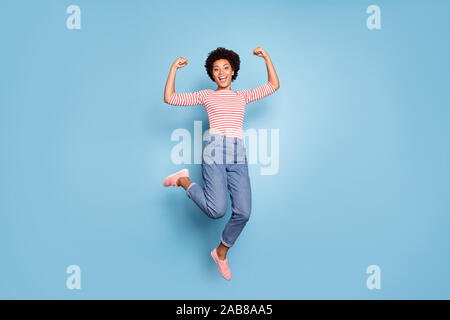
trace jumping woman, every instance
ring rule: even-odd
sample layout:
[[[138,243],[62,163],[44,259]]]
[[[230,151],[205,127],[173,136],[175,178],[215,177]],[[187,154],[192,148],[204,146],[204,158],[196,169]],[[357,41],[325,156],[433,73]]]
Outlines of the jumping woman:
[[[243,138],[243,121],[246,104],[267,96],[273,93],[280,87],[278,78],[270,57],[264,49],[258,46],[252,53],[265,59],[268,75],[268,83],[250,90],[240,91],[231,91],[231,82],[236,79],[240,68],[240,59],[238,54],[230,50],[220,47],[209,53],[205,65],[208,76],[217,84],[217,90],[207,89],[190,93],[175,93],[175,78],[177,70],[187,65],[187,59],[180,57],[173,62],[165,87],[164,102],[176,106],[184,106],[203,105],[208,115],[210,127],[202,154],[202,166],[203,188],[189,179],[189,171],[184,169],[168,176],[163,182],[164,186],[184,187],[186,193],[207,216],[214,219],[220,218],[225,215],[228,203],[228,192],[231,198],[232,210],[231,217],[224,229],[218,247],[211,250],[211,255],[217,265],[220,272],[225,279],[231,280],[231,273],[226,257],[228,250],[232,247],[249,219],[251,210],[251,191],[246,150]]]

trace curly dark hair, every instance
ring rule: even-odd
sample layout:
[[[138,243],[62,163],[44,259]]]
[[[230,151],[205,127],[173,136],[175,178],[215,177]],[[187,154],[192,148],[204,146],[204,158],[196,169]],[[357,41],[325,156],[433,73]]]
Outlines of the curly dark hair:
[[[238,54],[231,50],[226,49],[222,47],[218,47],[218,48],[214,50],[209,53],[205,63],[205,67],[208,74],[212,81],[215,82],[213,75],[213,63],[217,60],[221,59],[225,59],[229,61],[234,72],[234,74],[232,77],[232,81],[236,79],[240,68],[240,59]]]

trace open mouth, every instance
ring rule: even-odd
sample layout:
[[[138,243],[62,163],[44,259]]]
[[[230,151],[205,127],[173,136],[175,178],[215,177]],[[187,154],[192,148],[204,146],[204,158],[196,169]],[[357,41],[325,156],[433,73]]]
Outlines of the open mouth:
[[[227,78],[226,76],[221,76],[223,77],[219,77],[219,81],[221,82],[225,82]]]

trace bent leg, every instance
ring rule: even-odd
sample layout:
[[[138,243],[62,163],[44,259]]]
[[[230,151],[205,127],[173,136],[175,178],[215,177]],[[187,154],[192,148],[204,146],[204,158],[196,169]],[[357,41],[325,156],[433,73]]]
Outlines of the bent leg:
[[[225,168],[224,164],[218,164],[214,163],[210,164],[202,163],[202,173],[204,184],[203,188],[194,182],[192,182],[186,191],[188,197],[192,199],[202,211],[204,211],[210,218],[217,219],[223,217],[226,212],[228,200],[227,195],[227,180]]]

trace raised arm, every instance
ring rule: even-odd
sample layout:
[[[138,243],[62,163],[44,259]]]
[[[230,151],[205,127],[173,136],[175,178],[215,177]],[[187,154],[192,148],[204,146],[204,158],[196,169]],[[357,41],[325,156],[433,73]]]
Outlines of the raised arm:
[[[184,67],[187,63],[187,59],[180,57],[175,60],[170,69],[170,70],[166,83],[164,95],[164,103],[168,103],[170,98],[175,92],[175,80],[177,69]]]
[[[266,63],[267,70],[268,74],[268,82],[270,82],[274,89],[278,90],[280,86],[277,74],[273,65],[270,57],[266,51],[262,48],[259,45],[255,50],[254,48],[253,54],[254,54],[260,57],[263,57]]]
[[[240,93],[245,99],[246,104],[260,99],[265,97],[275,92],[280,87],[278,78],[275,70],[271,61],[270,57],[264,49],[258,46],[253,52],[253,54],[264,58],[266,63],[268,75],[268,82],[256,88],[249,90],[240,91]]]
[[[203,104],[205,95],[207,94],[207,90],[201,90],[196,92],[188,93],[175,93],[175,78],[177,69],[183,67],[187,64],[187,60],[181,57],[175,60],[171,67],[169,75],[166,83],[164,95],[164,102],[171,105],[178,106],[190,106]]]

